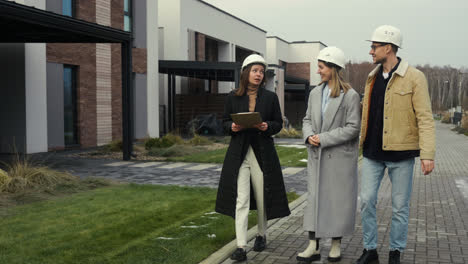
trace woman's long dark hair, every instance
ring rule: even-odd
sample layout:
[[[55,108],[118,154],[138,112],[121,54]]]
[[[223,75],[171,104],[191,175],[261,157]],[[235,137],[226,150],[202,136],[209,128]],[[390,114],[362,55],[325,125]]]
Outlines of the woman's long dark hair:
[[[249,76],[251,69],[253,65],[260,65],[264,67],[265,66],[261,64],[257,64],[253,63],[255,64],[251,64],[245,67],[240,76],[240,79],[239,86],[235,91],[235,95],[237,96],[241,96],[245,95],[246,92],[248,87],[249,81]],[[259,88],[264,86],[266,82],[266,71],[265,73],[262,82],[260,83]]]

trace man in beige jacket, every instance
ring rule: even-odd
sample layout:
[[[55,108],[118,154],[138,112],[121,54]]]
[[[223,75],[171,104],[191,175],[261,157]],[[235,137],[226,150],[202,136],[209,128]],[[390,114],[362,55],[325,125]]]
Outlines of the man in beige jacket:
[[[364,251],[357,264],[375,263],[378,259],[377,250],[377,231],[376,208],[378,190],[386,168],[392,185],[392,218],[390,236],[390,244],[389,263],[400,263],[400,253],[406,248],[409,212],[409,205],[412,189],[413,170],[416,156],[421,158],[421,168],[424,175],[430,174],[434,167],[435,143],[434,123],[426,78],[422,72],[408,65],[408,63],[395,55],[401,46],[402,41],[400,30],[392,26],[385,25],[377,28],[372,36],[370,53],[374,63],[378,65],[369,75],[366,83],[362,114],[360,146],[363,147],[363,156],[361,186],[360,196]]]

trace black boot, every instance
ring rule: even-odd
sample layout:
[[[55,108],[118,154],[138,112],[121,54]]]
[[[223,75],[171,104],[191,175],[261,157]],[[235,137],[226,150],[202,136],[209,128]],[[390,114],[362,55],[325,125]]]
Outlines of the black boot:
[[[256,236],[256,239],[254,244],[253,251],[259,252],[263,251],[266,247],[266,236]]]
[[[362,254],[355,264],[375,264],[379,263],[378,256],[376,249],[370,250],[368,250],[364,249]]]
[[[400,252],[398,250],[394,250],[389,252],[389,259],[388,263],[391,264],[400,264]]]
[[[237,248],[231,256],[231,260],[239,261],[243,261],[247,260],[246,252],[245,249],[241,248]]]

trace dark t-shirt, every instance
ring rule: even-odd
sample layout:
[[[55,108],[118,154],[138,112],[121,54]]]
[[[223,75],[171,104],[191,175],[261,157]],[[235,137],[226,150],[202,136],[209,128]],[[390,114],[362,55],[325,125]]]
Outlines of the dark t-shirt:
[[[401,60],[399,58],[399,61],[395,67],[391,70],[387,79],[383,78],[383,67],[381,67],[376,77],[371,96],[371,102],[369,108],[369,113],[367,135],[363,147],[363,156],[371,159],[385,161],[399,161],[419,156],[419,150],[397,151],[385,151],[382,149],[384,106],[386,87],[394,72],[398,67]]]

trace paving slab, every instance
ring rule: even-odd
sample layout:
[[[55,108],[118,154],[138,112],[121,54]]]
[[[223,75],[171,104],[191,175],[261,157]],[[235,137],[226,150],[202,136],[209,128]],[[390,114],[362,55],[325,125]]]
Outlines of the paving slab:
[[[436,129],[437,146],[435,171],[426,177],[421,172],[419,159],[416,161],[410,212],[407,248],[401,256],[401,263],[468,263],[468,163],[468,137],[456,133],[450,130],[452,126],[437,122]],[[306,202],[303,202],[293,210],[291,215],[276,222],[267,229],[267,248],[262,252],[258,253],[251,250],[254,240],[250,240],[248,244],[248,261],[243,263],[269,263],[273,264],[288,263],[297,263],[296,258],[297,254],[305,249],[308,243],[307,233],[302,229],[303,213]],[[389,235],[392,211],[391,202],[391,184],[386,174],[381,184],[377,204],[378,226],[378,251],[381,263],[388,263]],[[354,263],[362,253],[362,227],[358,208],[356,219],[356,230],[352,236],[344,237],[342,241],[342,260],[335,263]],[[326,259],[330,248],[330,239],[321,239],[321,260],[313,263],[328,263]],[[225,264],[234,263],[227,255],[225,260],[212,263],[221,263]]]

